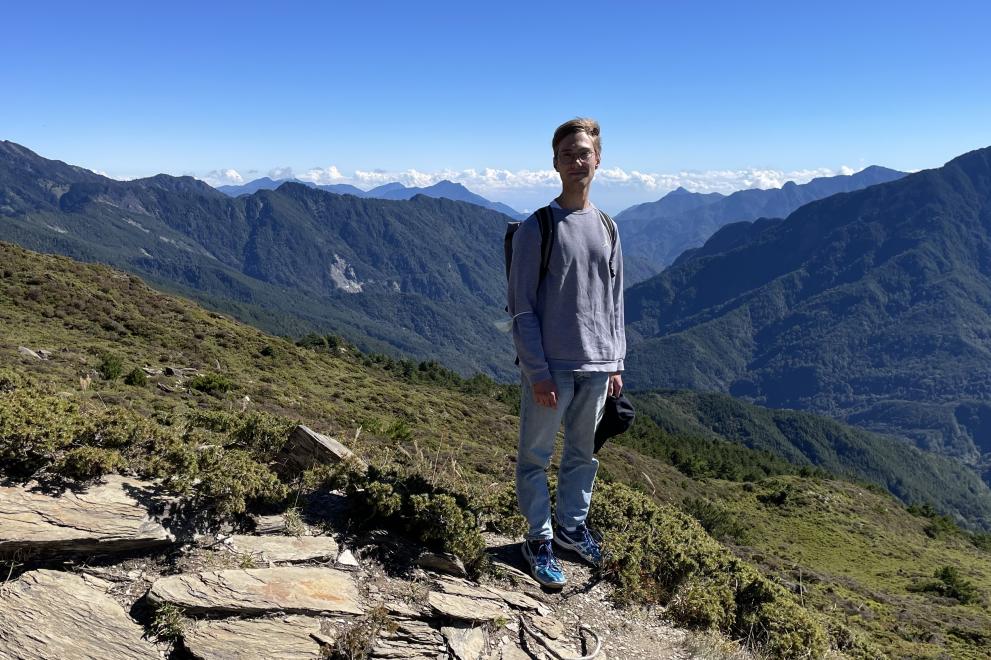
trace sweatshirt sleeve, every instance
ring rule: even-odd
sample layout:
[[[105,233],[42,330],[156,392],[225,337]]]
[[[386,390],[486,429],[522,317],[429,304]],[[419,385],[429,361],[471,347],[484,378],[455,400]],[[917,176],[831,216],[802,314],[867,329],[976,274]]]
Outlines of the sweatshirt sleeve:
[[[614,266],[616,274],[613,285],[613,298],[615,313],[614,317],[616,325],[617,351],[617,371],[624,371],[624,366],[626,354],[626,347],[624,305],[624,275],[622,249],[619,234],[618,227],[616,227],[616,242],[614,248]]]
[[[508,306],[512,321],[512,334],[521,369],[531,384],[551,378],[543,347],[540,320],[537,314],[537,302],[541,253],[539,226],[535,216],[530,216],[514,234],[512,246],[513,253],[509,276],[508,293]]]

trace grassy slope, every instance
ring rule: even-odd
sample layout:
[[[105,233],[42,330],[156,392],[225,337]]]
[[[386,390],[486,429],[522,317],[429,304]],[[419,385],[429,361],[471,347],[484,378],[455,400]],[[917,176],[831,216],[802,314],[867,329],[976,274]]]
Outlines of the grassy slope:
[[[347,438],[364,427],[358,449],[371,458],[421,448],[428,461],[477,483],[508,482],[512,477],[516,419],[511,408],[492,395],[469,395],[432,385],[411,384],[372,367],[350,352],[335,355],[307,350],[154,291],[135,278],[104,267],[81,264],[0,244],[0,366],[27,375],[46,389],[62,391],[85,406],[124,406],[143,413],[199,408],[240,409],[242,396],[250,396],[250,406],[303,421],[321,430]],[[807,585],[806,602],[834,621],[848,623],[894,655],[988,657],[988,639],[978,636],[991,627],[986,605],[964,605],[905,590],[913,580],[928,578],[939,565],[955,565],[986,594],[991,593],[987,554],[956,537],[931,539],[921,531],[926,520],[911,516],[894,500],[847,483],[778,476],[753,485],[714,480],[691,480],[667,465],[615,443],[602,453],[604,473],[656,493],[657,498],[678,504],[685,498],[709,498],[734,514],[751,532],[739,552],[756,560],[770,574],[791,582],[796,565],[821,581]],[[126,366],[190,366],[226,374],[238,388],[220,400],[200,393],[164,393],[153,384],[136,388],[95,378],[89,390],[80,388],[79,378],[94,369],[108,350],[122,356]],[[791,482],[795,491],[781,506],[761,504],[755,496],[778,489]],[[17,355],[18,345],[52,350],[52,360],[39,361]],[[969,642],[949,632],[952,627],[974,632]],[[404,422],[409,433],[389,432]]]
[[[954,566],[987,596],[991,591],[991,556],[954,534],[932,539],[924,531],[929,519],[912,515],[886,495],[876,493],[846,482],[810,480],[781,475],[752,488],[745,484],[713,481],[706,485],[706,492],[732,512],[752,531],[737,552],[761,565],[765,572],[781,576],[783,580],[806,587],[805,604],[862,632],[893,657],[991,658],[991,622],[987,602],[965,606],[929,593],[912,593],[911,586],[932,581],[934,572],[942,566]],[[762,503],[758,496],[785,488],[789,494],[782,505]]]
[[[800,411],[762,408],[720,393],[664,390],[637,394],[638,412],[652,419],[668,434],[723,440],[770,452],[796,465],[814,465],[832,474],[881,486],[907,504],[930,503],[941,513],[954,517],[959,523],[975,529],[991,530],[991,491],[975,471],[951,459],[922,451],[900,440],[867,432],[824,417]]]

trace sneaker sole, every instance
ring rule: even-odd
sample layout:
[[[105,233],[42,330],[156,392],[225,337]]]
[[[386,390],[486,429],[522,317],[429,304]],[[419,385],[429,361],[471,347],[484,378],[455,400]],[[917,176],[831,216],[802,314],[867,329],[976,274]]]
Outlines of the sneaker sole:
[[[530,569],[530,575],[542,586],[550,588],[563,588],[566,584],[566,580],[559,582],[550,581],[550,582],[541,580],[537,575],[535,569],[534,564],[527,549],[526,543],[525,541],[521,547],[521,553]]]

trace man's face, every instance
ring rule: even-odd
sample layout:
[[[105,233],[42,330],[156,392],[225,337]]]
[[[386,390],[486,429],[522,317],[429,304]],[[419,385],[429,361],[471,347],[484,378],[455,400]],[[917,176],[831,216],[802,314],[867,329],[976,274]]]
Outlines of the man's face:
[[[600,157],[596,154],[592,138],[584,132],[577,132],[567,136],[559,143],[555,159],[555,169],[559,174],[564,185],[585,184],[590,183],[600,162]]]

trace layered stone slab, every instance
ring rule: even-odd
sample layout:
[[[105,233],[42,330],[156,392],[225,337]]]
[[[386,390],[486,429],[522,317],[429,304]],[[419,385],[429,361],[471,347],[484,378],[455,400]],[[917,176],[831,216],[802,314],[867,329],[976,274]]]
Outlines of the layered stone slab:
[[[173,543],[173,537],[139,500],[156,492],[152,484],[110,474],[100,483],[79,491],[68,490],[56,495],[45,493],[28,486],[0,487],[0,554],[16,551],[25,551],[31,555],[59,556],[81,554],[107,554],[156,548]]]
[[[161,578],[154,583],[148,593],[148,600],[153,603],[166,602],[180,606],[193,613],[220,613],[257,614],[280,611],[287,613],[316,615],[332,613],[359,614],[363,612],[356,584],[349,573],[326,567],[281,567],[262,569],[239,569],[177,575]]]
[[[454,626],[441,627],[441,632],[447,642],[451,654],[457,660],[481,660],[486,647],[486,638],[482,629],[478,627]]]
[[[501,600],[497,601],[431,591],[428,595],[428,602],[432,608],[442,615],[455,619],[467,621],[482,622],[500,619],[509,619],[512,614],[501,604]]]
[[[287,442],[277,455],[275,469],[284,476],[298,474],[317,465],[332,464],[339,463],[346,460],[352,461],[363,470],[367,469],[367,465],[345,446],[335,439],[315,431],[300,424],[291,434]]]
[[[0,658],[26,660],[61,658],[105,660],[158,659],[164,657],[156,646],[143,638],[145,630],[129,617],[122,607],[106,594],[112,584],[97,578],[50,570],[36,570],[24,574],[17,579],[3,586],[0,596]]]
[[[314,635],[327,640],[327,634],[321,632],[322,618],[297,615],[270,619],[247,619],[207,620],[199,622],[183,633],[183,644],[192,656],[201,660],[254,660],[261,658],[284,660],[313,660],[321,657],[321,646]]]
[[[332,537],[326,536],[315,537],[303,536],[262,536],[234,535],[224,542],[228,548],[239,553],[248,554],[257,559],[279,563],[335,559],[339,551],[338,545]]]
[[[448,657],[443,637],[438,631],[426,623],[417,621],[397,621],[397,628],[392,631],[383,631],[370,653],[370,657],[379,660],[435,660]]]

